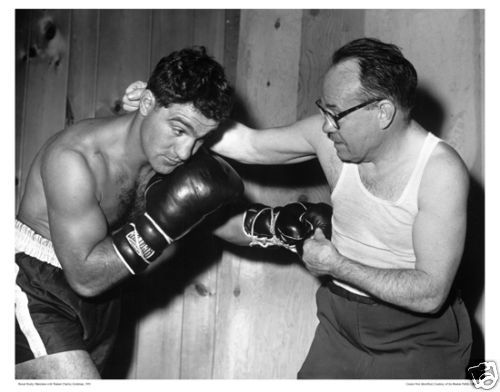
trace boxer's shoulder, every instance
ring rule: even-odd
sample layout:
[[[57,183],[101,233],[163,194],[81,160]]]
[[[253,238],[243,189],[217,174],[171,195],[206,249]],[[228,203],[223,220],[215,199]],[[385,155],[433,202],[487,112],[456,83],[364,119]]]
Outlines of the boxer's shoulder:
[[[77,174],[82,171],[97,177],[108,171],[111,164],[110,160],[106,158],[107,152],[110,148],[109,135],[117,128],[116,119],[110,118],[103,118],[101,119],[88,119],[80,121],[66,128],[51,138],[44,147],[41,154],[42,164],[42,170],[45,168],[68,173],[73,173]]]

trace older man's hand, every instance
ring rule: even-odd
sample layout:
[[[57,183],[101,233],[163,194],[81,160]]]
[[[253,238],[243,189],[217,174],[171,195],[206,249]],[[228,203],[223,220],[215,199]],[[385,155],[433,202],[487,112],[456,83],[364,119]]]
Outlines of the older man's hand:
[[[322,230],[318,228],[311,237],[304,242],[302,258],[307,269],[315,276],[327,275],[331,275],[335,276],[335,271],[341,261],[342,256],[338,252],[330,240],[326,238]]]

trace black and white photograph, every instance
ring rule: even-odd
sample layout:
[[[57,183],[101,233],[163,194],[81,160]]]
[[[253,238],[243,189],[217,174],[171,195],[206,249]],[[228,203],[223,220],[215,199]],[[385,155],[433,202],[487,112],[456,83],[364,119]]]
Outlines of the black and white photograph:
[[[8,362],[10,382],[17,390],[83,388],[150,380],[154,390],[183,389],[196,379],[218,392],[216,380],[285,380],[298,390],[314,387],[305,380],[322,380],[325,388],[374,388],[367,381],[389,381],[398,389],[487,390],[497,386],[499,360],[485,329],[494,312],[485,291],[488,267],[486,247],[485,177],[486,169],[485,22],[494,23],[485,8],[339,8],[335,2],[320,8],[203,8],[79,8],[17,8],[10,10],[14,34],[14,97],[11,128],[13,157],[6,179],[15,174],[15,189],[6,220],[15,246],[15,264],[8,278],[11,355]]]

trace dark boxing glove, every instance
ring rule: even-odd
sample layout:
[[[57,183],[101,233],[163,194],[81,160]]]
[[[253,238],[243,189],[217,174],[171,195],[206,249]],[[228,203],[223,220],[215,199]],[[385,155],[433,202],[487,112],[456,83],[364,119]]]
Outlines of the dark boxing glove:
[[[114,248],[131,273],[134,274],[143,270],[170,244],[187,233],[207,216],[223,205],[242,195],[244,187],[240,178],[231,166],[220,157],[211,155],[203,150],[201,150],[187,162],[168,175],[156,174],[147,185],[145,193],[146,204],[145,213],[133,221],[128,223],[112,236]]]
[[[331,227],[332,207],[324,203],[307,203],[297,202],[280,207],[270,207],[259,204],[252,205],[246,210],[243,220],[243,227],[245,234],[251,238],[250,246],[258,245],[262,247],[275,246],[280,246],[295,252],[297,251],[297,246],[302,245],[303,241],[311,236],[314,232],[316,228],[321,228],[327,238],[331,239]]]

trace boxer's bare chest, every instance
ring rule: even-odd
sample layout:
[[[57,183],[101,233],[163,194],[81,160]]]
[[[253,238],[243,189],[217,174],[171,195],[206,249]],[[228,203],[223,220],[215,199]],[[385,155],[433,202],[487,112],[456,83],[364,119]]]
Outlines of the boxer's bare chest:
[[[144,211],[145,204],[144,193],[147,183],[153,174],[152,170],[148,168],[135,173],[130,173],[123,170],[119,170],[112,172],[100,179],[98,191],[100,207],[105,215],[111,228],[116,227],[131,219],[139,213]]]

